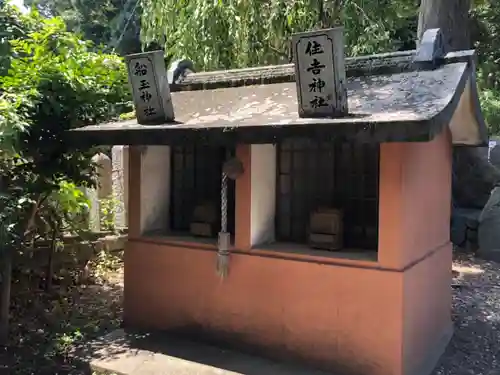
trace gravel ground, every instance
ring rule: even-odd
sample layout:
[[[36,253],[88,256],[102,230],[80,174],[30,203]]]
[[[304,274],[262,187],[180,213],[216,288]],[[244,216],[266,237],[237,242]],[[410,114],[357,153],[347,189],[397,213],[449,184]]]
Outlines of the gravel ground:
[[[457,252],[454,254],[453,267],[454,274],[453,287],[453,301],[452,316],[454,323],[454,335],[446,351],[432,375],[500,375],[500,263],[481,260],[469,254]],[[122,274],[118,274],[114,282],[122,286]]]
[[[457,254],[454,258],[454,271],[459,273],[454,281],[453,296],[453,318],[455,327],[454,336],[433,375],[500,375],[500,264],[476,259],[469,255]]]
[[[7,367],[12,374],[27,375],[88,375],[86,364],[80,360],[76,361],[67,356],[62,355],[60,345],[65,335],[74,333],[76,329],[81,330],[84,341],[97,337],[117,326],[121,316],[121,301],[122,273],[118,271],[110,282],[117,288],[111,291],[97,286],[82,288],[71,288],[67,293],[49,298],[44,294],[30,294],[29,298],[20,296],[13,323],[16,333],[13,347],[6,352],[0,351],[0,375]],[[454,336],[433,375],[500,375],[500,263],[483,261],[466,254],[454,254],[454,267],[455,275],[453,293],[453,318],[455,326]]]

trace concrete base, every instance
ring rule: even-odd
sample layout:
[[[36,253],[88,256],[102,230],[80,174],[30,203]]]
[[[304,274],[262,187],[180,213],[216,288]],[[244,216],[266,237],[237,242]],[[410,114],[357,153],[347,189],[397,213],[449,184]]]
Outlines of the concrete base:
[[[261,358],[188,341],[173,337],[165,333],[142,334],[138,333],[128,333],[120,329],[106,336],[96,344],[98,348],[93,355],[93,359],[90,364],[92,372],[99,375],[244,375],[327,375],[327,373],[298,366],[275,362]]]
[[[427,356],[421,364],[416,368],[411,369],[408,373],[408,375],[415,375],[432,374],[438,363],[441,357],[444,353],[447,347],[453,336],[454,331],[452,323],[442,334],[440,339],[433,347],[429,348]]]

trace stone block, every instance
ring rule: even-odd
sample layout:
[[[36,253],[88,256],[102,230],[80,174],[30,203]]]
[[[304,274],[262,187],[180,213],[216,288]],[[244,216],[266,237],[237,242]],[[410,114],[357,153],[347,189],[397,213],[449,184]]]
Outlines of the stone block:
[[[491,147],[489,153],[489,157],[490,163],[494,165],[495,167],[500,168],[500,146],[499,144],[495,144],[495,146]]]
[[[479,246],[478,255],[484,259],[495,260],[500,260],[500,187],[495,187],[491,193],[490,198],[481,213],[479,220],[478,238]]]
[[[129,146],[113,146],[112,151],[112,171],[111,175],[112,183],[112,193],[115,205],[115,226],[118,230],[122,230],[128,227],[128,215],[129,179]]]
[[[98,182],[97,190],[99,199],[109,198],[112,193],[112,163],[110,158],[106,155],[102,153],[97,153],[92,159],[93,162],[97,164]]]
[[[451,233],[451,240],[454,245],[461,247],[465,247],[469,241],[477,245],[477,232],[481,210],[473,209],[454,208],[452,212]]]

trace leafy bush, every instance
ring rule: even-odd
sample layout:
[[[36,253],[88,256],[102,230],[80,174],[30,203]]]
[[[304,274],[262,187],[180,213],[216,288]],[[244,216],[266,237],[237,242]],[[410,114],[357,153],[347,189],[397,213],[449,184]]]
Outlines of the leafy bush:
[[[110,197],[105,199],[101,199],[99,203],[100,207],[100,226],[101,230],[115,232],[116,228],[115,223],[115,217],[117,209],[119,206],[119,202],[115,197]]]
[[[93,150],[78,150],[65,142],[65,132],[69,129],[118,117],[121,112],[130,110],[130,106],[126,72],[121,58],[115,55],[93,52],[89,43],[66,31],[65,23],[59,18],[43,19],[35,11],[26,16],[16,14],[17,25],[27,25],[20,38],[9,39],[10,50],[8,74],[0,78],[0,147],[0,173],[4,181],[4,195],[14,197],[13,189],[19,192],[27,206],[19,209],[28,215],[29,207],[36,206],[53,192],[59,190],[62,182],[67,181],[77,186],[94,185],[95,167],[90,161]],[[25,218],[23,225],[28,224]]]
[[[500,91],[496,89],[482,89],[480,92],[481,107],[487,123],[490,136],[491,135],[500,135]]]
[[[479,72],[478,76],[479,80],[481,105],[489,130],[490,135],[500,135],[500,76],[498,68],[500,61],[500,5],[498,1],[488,0],[476,0],[475,5],[471,13],[472,17],[472,34],[478,54],[479,66]]]
[[[2,301],[8,300],[10,293],[11,261],[14,251],[20,251],[22,243],[34,238],[34,234],[44,230],[50,231],[55,236],[70,217],[78,217],[87,203],[77,186],[95,186],[96,167],[90,160],[95,151],[91,149],[78,149],[65,143],[65,134],[69,129],[118,117],[120,113],[131,109],[125,67],[120,57],[95,51],[89,42],[81,40],[77,35],[67,32],[64,22],[59,18],[45,19],[35,12],[25,15],[21,15],[8,6],[0,5],[0,20],[7,22],[0,25],[0,59],[1,67],[0,84],[0,178],[0,245],[2,260]],[[0,341],[5,342],[7,335],[9,305],[3,305],[0,324]]]

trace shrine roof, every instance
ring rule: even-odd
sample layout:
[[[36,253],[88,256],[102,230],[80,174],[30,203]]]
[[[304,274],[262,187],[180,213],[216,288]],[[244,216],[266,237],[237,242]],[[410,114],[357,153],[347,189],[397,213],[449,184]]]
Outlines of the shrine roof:
[[[349,116],[340,118],[299,118],[294,69],[292,64],[229,71],[194,73],[187,75],[180,83],[172,84],[171,89],[176,122],[157,125],[141,125],[134,120],[87,126],[71,131],[74,141],[96,144],[174,144],[179,142],[256,143],[272,143],[281,138],[295,136],[353,139],[378,142],[405,141],[429,141],[447,126],[456,110],[468,82],[472,82],[471,86],[474,116],[480,128],[476,145],[485,141],[484,123],[480,113],[474,77],[474,52],[468,51],[447,54],[442,64],[431,68],[422,68],[414,64],[415,51],[346,59]]]

